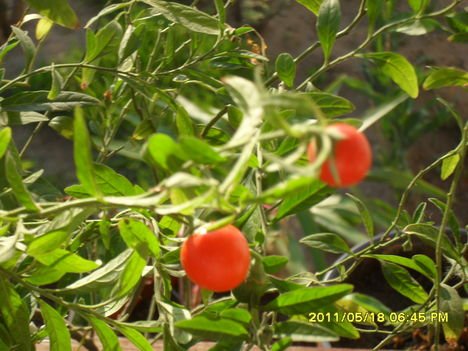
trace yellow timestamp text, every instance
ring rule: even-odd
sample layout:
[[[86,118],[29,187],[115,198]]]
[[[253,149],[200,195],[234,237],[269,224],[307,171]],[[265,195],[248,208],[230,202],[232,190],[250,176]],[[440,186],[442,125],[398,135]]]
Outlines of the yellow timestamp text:
[[[444,323],[448,322],[449,316],[447,312],[397,312],[385,313],[363,312],[309,312],[309,323],[320,323],[329,322],[342,323],[346,322],[355,323],[382,323],[386,322],[395,323],[404,323],[408,322],[423,323],[433,323],[437,322]]]

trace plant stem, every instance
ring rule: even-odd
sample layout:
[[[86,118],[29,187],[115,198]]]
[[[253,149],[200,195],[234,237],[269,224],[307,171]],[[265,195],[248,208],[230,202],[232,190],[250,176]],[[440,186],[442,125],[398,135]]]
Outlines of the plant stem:
[[[350,33],[353,28],[357,25],[364,16],[366,12],[366,0],[361,0],[360,6],[357,14],[349,25],[341,31],[337,33],[336,38],[340,38]],[[300,63],[309,55],[313,52],[321,45],[320,41],[316,41],[310,46],[295,58],[294,61],[296,64]],[[278,78],[277,71],[264,83],[268,86],[274,83]]]
[[[35,137],[42,129],[46,124],[45,120],[38,123],[38,124],[35,128],[32,133],[27,140],[21,150],[19,154],[20,158],[23,157],[23,156]],[[75,67],[66,78],[63,82],[61,86],[61,90],[65,89],[66,85],[70,82],[71,79],[75,74],[78,69],[79,68]],[[48,119],[51,113],[49,110],[45,115]],[[56,68],[56,65],[52,66]]]
[[[227,113],[229,105],[227,105],[219,111],[206,125],[203,129],[201,133],[201,137],[204,138],[206,137],[210,129],[221,119],[223,115]]]
[[[82,63],[67,63],[65,64],[53,64],[55,65],[41,67],[33,71],[19,76],[9,81],[4,85],[0,87],[0,92],[4,91],[11,86],[28,78],[35,75],[50,71],[54,68],[56,69],[67,68],[85,68],[92,69],[100,71],[107,72],[123,76],[129,76],[136,79],[137,77],[133,74],[129,72],[122,71],[115,69],[106,67],[98,66]]]
[[[454,173],[449,191],[447,195],[446,204],[438,234],[436,242],[436,264],[435,287],[435,291],[436,311],[440,311],[441,303],[441,298],[440,294],[441,290],[442,272],[442,239],[445,234],[445,229],[448,223],[457,187],[459,183],[463,170],[464,162],[466,155],[466,146],[468,134],[468,124],[467,122],[462,132],[462,140],[461,144],[462,146],[458,152],[460,158]],[[434,327],[435,327],[434,342],[435,351],[439,350],[440,327],[440,323],[438,319],[436,319]]]
[[[381,34],[385,32],[390,29],[406,24],[410,23],[418,19],[425,19],[430,18],[437,17],[444,14],[449,12],[461,2],[461,0],[457,0],[452,3],[446,7],[440,10],[426,15],[420,16],[415,16],[390,23],[380,28],[372,34],[369,34],[365,40],[355,49],[344,55],[337,58],[336,59],[324,64],[316,71],[311,75],[304,80],[297,88],[297,90],[303,89],[307,84],[307,83],[312,81],[324,72],[344,61],[355,56],[358,52],[362,50]]]

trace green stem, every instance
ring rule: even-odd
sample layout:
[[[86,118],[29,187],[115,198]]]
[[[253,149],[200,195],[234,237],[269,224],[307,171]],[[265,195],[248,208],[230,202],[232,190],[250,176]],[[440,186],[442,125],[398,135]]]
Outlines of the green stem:
[[[131,197],[134,200],[129,202],[129,197],[105,197],[101,199],[95,198],[88,198],[71,201],[49,207],[36,212],[31,212],[27,209],[23,207],[7,212],[0,212],[0,219],[9,218],[14,216],[23,215],[23,218],[38,217],[44,217],[65,211],[66,210],[78,207],[82,208],[89,207],[112,208],[126,207],[141,208],[147,208],[157,206],[165,197],[165,192],[156,193],[155,191],[146,192],[145,194]]]
[[[462,146],[458,152],[460,158],[451,183],[449,191],[447,195],[446,204],[438,234],[436,242],[436,264],[435,289],[436,310],[440,312],[441,302],[441,298],[440,294],[441,290],[442,273],[442,240],[445,234],[445,229],[448,223],[457,187],[460,181],[464,166],[464,162],[466,155],[466,146],[468,135],[468,122],[462,132],[462,140],[461,144]],[[439,350],[440,327],[440,323],[437,318],[434,325],[435,329],[434,342],[435,351]]]
[[[55,65],[41,67],[33,71],[19,76],[9,81],[4,85],[0,87],[0,92],[3,92],[11,86],[16,84],[35,75],[50,71],[54,68],[56,69],[67,68],[85,68],[92,69],[100,71],[107,72],[123,76],[129,76],[136,79],[136,76],[130,72],[126,72],[111,68],[99,66],[92,65],[83,63],[71,63],[67,64],[53,64]]]
[[[26,151],[32,142],[34,138],[42,129],[48,122],[43,121],[38,123],[38,124],[35,128],[32,133],[27,140],[21,150],[19,154],[20,158],[23,157]],[[61,90],[65,89],[65,88],[75,74],[78,69],[79,68],[75,67],[66,78],[63,82],[61,86]],[[45,115],[48,119],[50,117],[51,113],[49,110]],[[56,67],[56,65],[53,66]]]
[[[360,6],[357,14],[349,25],[341,31],[337,33],[336,38],[340,38],[349,34],[352,30],[360,21],[365,15],[366,11],[366,0],[361,0]],[[294,61],[296,64],[300,63],[309,55],[313,52],[321,45],[320,41],[316,41],[310,46],[295,58]],[[278,78],[277,72],[276,72],[264,83],[268,86],[274,83]]]
[[[440,10],[426,15],[420,16],[416,16],[396,21],[383,26],[376,31],[372,34],[368,35],[366,39],[355,49],[350,52],[331,61],[325,64],[316,71],[311,75],[304,80],[297,88],[297,90],[303,89],[307,84],[315,79],[321,74],[327,71],[331,68],[348,59],[354,57],[357,53],[363,49],[368,45],[381,34],[385,32],[390,29],[406,24],[410,23],[418,19],[424,19],[437,17],[444,14],[449,12],[459,4],[462,0],[457,0],[452,3],[446,7]]]

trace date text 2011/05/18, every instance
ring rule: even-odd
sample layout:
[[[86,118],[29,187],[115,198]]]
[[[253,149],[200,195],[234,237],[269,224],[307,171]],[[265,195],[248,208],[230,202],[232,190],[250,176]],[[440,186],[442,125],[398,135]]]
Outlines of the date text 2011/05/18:
[[[423,323],[428,322],[433,323],[437,321],[442,322],[448,322],[449,317],[447,312],[413,312],[409,313],[405,312],[392,312],[388,314],[381,312],[380,313],[368,312],[309,312],[309,323],[335,322],[338,323],[340,322],[361,323],[381,323],[388,321],[392,323],[409,321]]]

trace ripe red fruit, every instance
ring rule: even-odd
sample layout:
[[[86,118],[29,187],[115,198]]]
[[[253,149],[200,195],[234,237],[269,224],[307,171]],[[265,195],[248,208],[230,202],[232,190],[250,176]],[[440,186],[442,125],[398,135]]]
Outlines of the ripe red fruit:
[[[335,142],[333,146],[332,156],[323,163],[320,173],[320,179],[324,182],[333,187],[345,187],[357,184],[365,178],[371,166],[372,160],[372,153],[370,145],[366,137],[354,127],[344,123],[335,123],[326,127],[335,129],[345,137]],[[307,153],[310,163],[316,159],[316,147],[315,142],[311,142],[308,147]],[[333,165],[336,170],[338,179],[334,178],[332,171]]]
[[[250,263],[250,253],[247,241],[242,233],[237,228],[232,225],[228,225],[224,227],[207,233],[196,233],[190,236],[182,245],[180,256],[181,262],[183,267],[191,281],[203,288],[216,292],[225,292],[233,289],[242,283],[248,275]]]

